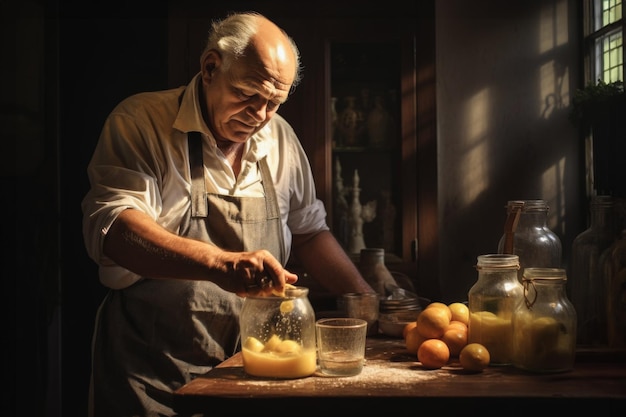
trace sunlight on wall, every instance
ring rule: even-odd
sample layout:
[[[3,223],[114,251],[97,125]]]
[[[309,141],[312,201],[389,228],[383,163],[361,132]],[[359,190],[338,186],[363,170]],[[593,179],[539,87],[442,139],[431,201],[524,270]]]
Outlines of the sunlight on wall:
[[[549,119],[555,110],[562,109],[569,106],[569,72],[567,68],[556,68],[553,60],[550,61],[540,66],[539,71],[539,89],[540,93],[538,97],[541,103],[538,103],[539,117],[545,119]]]
[[[564,226],[562,223],[565,213],[565,193],[564,174],[566,162],[564,157],[543,172],[541,180],[542,194],[542,198],[547,201],[550,209],[548,213],[548,227],[555,232],[564,230]]]
[[[544,6],[541,11],[539,30],[539,53],[543,53],[548,52],[559,46],[567,44],[569,40],[568,35],[568,23],[567,0],[561,0],[553,2],[545,2]]]
[[[554,116],[555,111],[564,109],[570,106],[569,73],[569,67],[558,62],[563,62],[561,50],[565,48],[569,42],[568,7],[568,0],[557,0],[553,2],[546,2],[542,8],[540,18],[538,42],[538,50],[543,60],[539,68],[539,82],[540,117],[547,120]],[[565,217],[565,184],[564,175],[566,162],[564,157],[562,157],[542,173],[542,196],[548,202],[550,209],[548,216],[548,227],[559,234],[564,232],[565,228],[563,221]]]
[[[547,57],[540,69],[539,77],[540,105],[540,116],[545,119],[549,118],[555,110],[569,106],[569,77],[568,68],[558,64],[559,60],[557,56],[558,49],[568,43],[567,0],[562,0],[547,4],[541,10],[538,41],[538,52]]]
[[[488,89],[483,89],[469,99],[465,110],[463,113],[465,117],[463,130],[467,132],[466,154],[462,161],[458,172],[463,177],[459,179],[462,185],[458,188],[465,193],[460,197],[464,205],[472,203],[488,186],[488,179],[487,164],[485,164],[487,157],[487,147],[485,139],[488,129],[488,115],[491,101]]]

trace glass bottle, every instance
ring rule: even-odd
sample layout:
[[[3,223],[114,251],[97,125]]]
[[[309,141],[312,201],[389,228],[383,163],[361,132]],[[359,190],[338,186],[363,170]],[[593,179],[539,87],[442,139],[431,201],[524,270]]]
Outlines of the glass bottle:
[[[620,239],[616,240],[601,256],[601,261],[602,275],[605,283],[606,291],[607,343],[610,348],[626,348],[626,228],[622,230]]]
[[[590,202],[590,218],[589,227],[577,236],[572,243],[572,253],[571,268],[567,285],[568,296],[574,306],[578,317],[577,332],[577,344],[582,346],[607,345],[606,316],[606,296],[605,283],[602,277],[599,263],[601,254],[609,247],[614,240],[613,213],[613,199],[609,196],[593,196]]]
[[[498,244],[498,253],[504,253],[515,254],[519,256],[520,268],[518,272],[518,278],[521,283],[523,269],[527,267],[561,267],[562,251],[562,244],[559,237],[547,227],[547,217],[549,208],[545,200],[538,199],[536,200],[512,200],[507,202],[507,217],[504,229],[504,233]]]
[[[513,354],[513,365],[518,368],[535,372],[562,372],[572,370],[574,365],[576,349],[576,337],[577,315],[574,307],[567,297],[566,292],[566,270],[558,268],[525,268],[523,276],[524,299],[517,307],[513,316],[514,347]]]
[[[287,379],[305,377],[312,374],[316,371],[317,361],[315,327],[315,314],[308,298],[308,288],[299,287],[285,289],[285,296],[249,296],[244,301],[240,317],[240,332],[242,347],[242,354],[244,371],[251,376]]]
[[[468,292],[468,305],[470,316],[468,330],[468,343],[479,343],[486,347],[490,354],[490,365],[508,365],[512,363],[512,339],[513,335],[511,321],[514,310],[523,297],[523,289],[517,275],[520,267],[518,256],[509,254],[488,254],[478,256],[477,263],[478,279]]]
[[[358,268],[364,278],[372,288],[383,298],[392,293],[398,286],[395,279],[385,264],[385,250],[382,248],[365,248],[360,250],[360,255]]]

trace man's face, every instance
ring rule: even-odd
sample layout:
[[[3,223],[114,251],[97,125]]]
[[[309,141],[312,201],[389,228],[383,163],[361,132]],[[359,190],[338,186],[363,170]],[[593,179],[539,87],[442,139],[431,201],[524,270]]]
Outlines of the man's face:
[[[273,117],[280,105],[287,100],[290,87],[293,81],[294,68],[290,54],[279,58],[259,53],[247,53],[245,57],[233,63],[229,69],[225,71],[218,65],[210,77],[210,81],[207,85],[206,77],[202,77],[208,114],[207,121],[212,132],[218,140],[243,143],[251,136],[257,132]]]

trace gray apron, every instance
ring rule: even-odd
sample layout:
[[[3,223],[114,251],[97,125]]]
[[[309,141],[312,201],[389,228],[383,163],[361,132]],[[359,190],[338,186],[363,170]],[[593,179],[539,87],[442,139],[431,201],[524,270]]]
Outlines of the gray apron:
[[[243,298],[223,290],[212,282],[153,279],[142,279],[128,288],[110,291],[99,308],[93,350],[93,380],[97,382],[92,393],[94,402],[90,405],[96,417],[139,416],[173,416],[172,403],[172,392],[199,375],[203,374],[239,350],[239,327],[238,320]],[[273,182],[265,158],[258,162],[266,198],[226,196],[206,193],[202,155],[202,139],[199,133],[191,132],[188,137],[192,186],[191,195],[192,203],[181,224],[181,235],[215,244],[225,250],[236,251],[269,250],[282,264],[286,263],[281,221]]]

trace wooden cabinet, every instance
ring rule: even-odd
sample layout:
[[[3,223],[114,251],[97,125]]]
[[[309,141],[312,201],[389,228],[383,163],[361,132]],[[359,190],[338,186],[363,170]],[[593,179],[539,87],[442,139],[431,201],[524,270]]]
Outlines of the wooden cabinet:
[[[437,201],[434,46],[434,2],[426,1],[407,6],[394,1],[373,5],[354,1],[338,2],[322,1],[309,5],[292,2],[266,2],[271,4],[255,4],[253,8],[274,20],[292,36],[300,49],[304,71],[303,81],[279,111],[293,126],[309,156],[319,197],[327,206],[329,226],[350,253],[350,213],[353,208],[355,172],[358,176],[358,202],[365,211],[376,203],[375,217],[361,217],[364,242],[367,247],[384,247],[389,268],[410,275],[420,295],[438,299]],[[193,6],[172,4],[170,8],[170,82],[173,86],[184,84],[199,68],[198,60],[211,18],[220,17],[230,10],[249,10],[248,1],[228,3],[228,8],[202,4]]]
[[[328,68],[326,99],[331,113],[324,122],[328,126],[324,146],[330,149],[330,160],[325,161],[325,175],[331,175],[331,185],[326,194],[333,231],[348,252],[357,256],[363,247],[384,247],[388,262],[414,262],[416,255],[416,177],[411,171],[415,166],[415,161],[408,160],[404,163],[403,155],[416,155],[415,117],[406,117],[406,114],[414,114],[415,103],[414,62],[414,38],[411,33],[388,33],[384,36],[378,34],[374,37],[351,36],[327,40]],[[353,32],[359,35],[365,31],[365,27]]]

